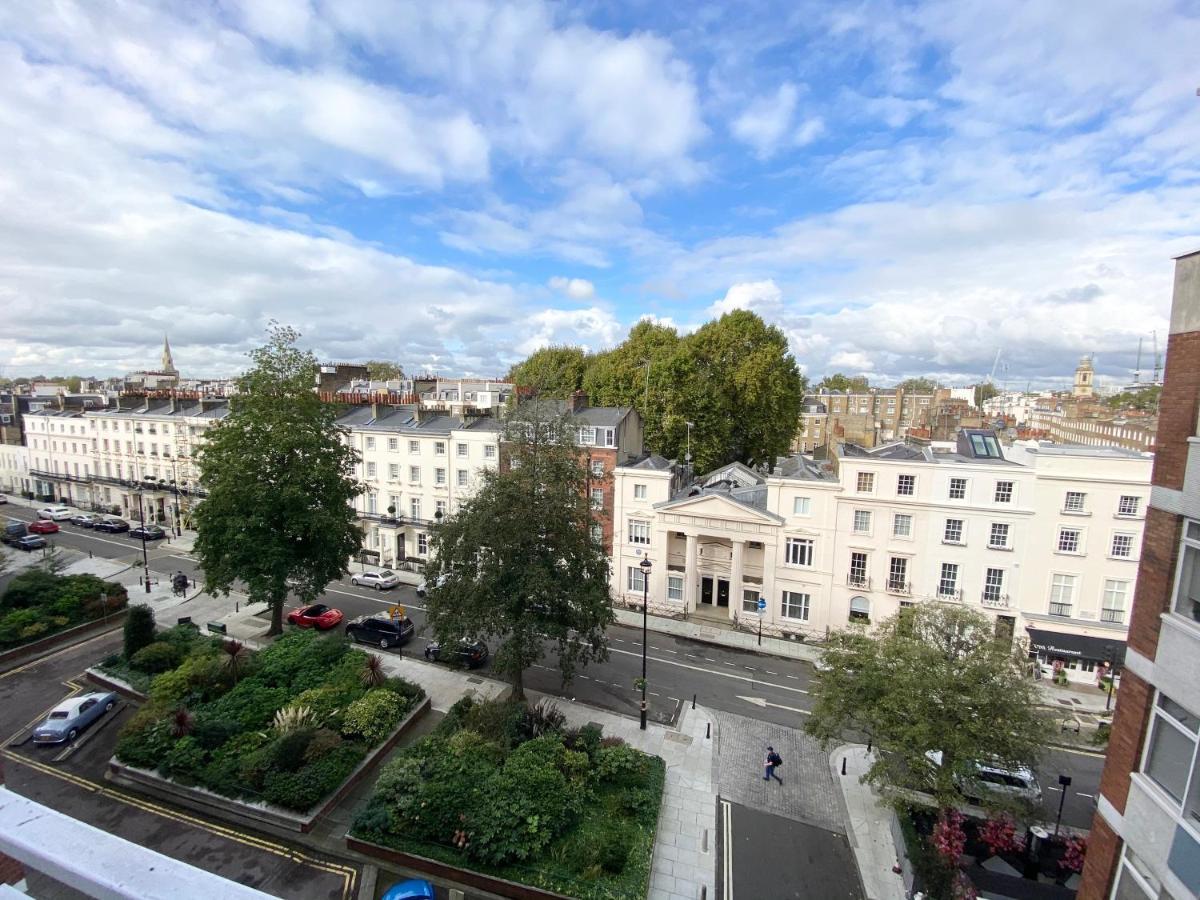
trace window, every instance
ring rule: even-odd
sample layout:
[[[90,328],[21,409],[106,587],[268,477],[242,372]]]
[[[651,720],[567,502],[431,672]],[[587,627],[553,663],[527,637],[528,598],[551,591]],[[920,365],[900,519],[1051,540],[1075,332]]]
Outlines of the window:
[[[410,440],[408,443],[408,449],[410,454],[418,454],[420,450],[419,441],[415,440]]]
[[[869,587],[869,581],[867,573],[868,561],[868,555],[864,552],[851,552],[849,569],[847,582],[850,586],[861,587]]]
[[[591,460],[590,470],[591,476],[597,478],[602,478],[605,474],[604,464],[602,460]]]
[[[949,499],[966,499],[967,479],[959,477],[952,477],[949,481],[949,491],[948,493]]]
[[[889,565],[888,581],[887,588],[890,591],[904,593],[908,593],[907,564],[909,560],[905,557],[891,557]]]
[[[787,538],[785,544],[785,564],[795,566],[812,566],[814,553],[814,543],[813,539]]]
[[[447,504],[445,500],[435,500],[435,517],[445,517],[447,510]]]
[[[417,551],[419,555],[426,555],[428,552],[428,535],[424,532],[419,532],[417,535]]]
[[[630,592],[643,593],[646,589],[645,573],[640,565],[628,566],[628,589]]]
[[[1080,492],[1067,492],[1065,496],[1063,508],[1064,512],[1084,512],[1085,498],[1087,494]]]
[[[367,450],[375,450],[375,438],[368,436],[365,440]]]
[[[368,462],[366,467],[367,469],[367,477],[375,477],[377,468],[376,463],[372,462]]]
[[[412,519],[420,521],[421,516],[421,503],[420,498],[410,498],[410,514]]]
[[[667,579],[667,600],[681,602],[684,600],[684,588],[683,577],[678,575],[669,575]]]
[[[998,481],[995,486],[994,499],[995,503],[1012,503],[1014,484],[1012,481]]]
[[[893,535],[897,537],[912,537],[912,530],[913,516],[910,514],[895,514],[893,518]]]
[[[595,429],[590,427],[579,428],[578,440],[580,445],[589,446],[595,444]]]
[[[743,593],[741,607],[743,612],[758,614],[758,603],[760,596],[760,591],[756,589],[743,589]]]
[[[468,458],[469,450],[468,444],[464,443],[456,443],[456,456],[459,458]]]
[[[1064,528],[1060,528],[1058,533],[1057,552],[1064,553],[1076,554],[1080,552],[1080,539],[1081,533],[1079,529]]]
[[[943,543],[958,544],[963,543],[963,532],[964,520],[960,519],[946,519],[945,524]]]
[[[1178,576],[1176,580],[1176,596],[1174,606],[1174,611],[1200,624],[1200,522],[1186,521],[1185,532]]]
[[[602,509],[604,501],[604,493],[603,489],[593,489],[591,492],[591,504],[593,509]]]
[[[874,473],[868,472],[857,472],[856,489],[858,493],[873,493],[874,487]]]
[[[1101,621],[1112,623],[1124,623],[1125,605],[1128,592],[1129,582],[1115,579],[1105,579],[1101,615]]]
[[[871,512],[866,510],[855,510],[853,516],[853,531],[856,533],[869,533],[871,529]]]
[[[811,508],[811,501],[809,497],[795,497],[793,500],[793,515],[800,516],[809,516]]]
[[[410,482],[419,484],[421,479],[421,470],[419,466],[409,466],[409,480]]]
[[[1117,515],[1125,517],[1136,517],[1139,515],[1140,497],[1129,495],[1122,495],[1119,500]]]
[[[602,447],[616,447],[615,436],[615,428],[607,427],[609,428],[595,428],[596,439],[594,445]]]
[[[1123,558],[1129,558],[1133,556],[1133,552],[1135,535],[1127,533],[1114,533],[1110,549],[1110,555],[1114,557]]]
[[[444,456],[446,453],[446,443],[442,441],[438,441],[434,443],[434,451],[435,455],[439,455]]]
[[[596,543],[601,543],[603,540],[603,530],[601,525],[593,523],[589,528],[592,541]]]
[[[646,545],[650,545],[650,523],[646,521],[636,520],[629,520],[629,542],[633,544]]]
[[[647,495],[647,486],[644,484],[634,484],[634,499],[646,499]]]
[[[469,480],[469,471],[465,469],[458,469],[456,472],[456,486],[462,488],[468,486]]]
[[[389,477],[392,479],[399,479],[399,465],[394,463],[390,463],[388,467],[389,471]]]
[[[781,614],[785,618],[807,621],[809,616],[810,600],[810,595],[806,593],[789,591],[784,590],[782,594]]]
[[[1061,574],[1052,574],[1049,610],[1050,615],[1067,617],[1071,615],[1076,576]]]
[[[912,496],[915,492],[915,476],[902,474],[898,476],[897,483],[897,494],[904,496]]]
[[[988,567],[985,571],[985,577],[982,598],[983,603],[997,604],[1001,602],[1004,578],[1004,569]]]
[[[439,467],[435,469],[435,485],[444,485],[446,482],[446,468]]]
[[[947,563],[942,563],[941,568],[941,572],[938,585],[938,595],[941,597],[956,597],[959,564]]]
[[[387,449],[390,451],[398,451],[398,439],[393,437],[387,439]]]
[[[990,528],[988,547],[995,549],[1007,549],[1009,546],[1010,525],[1006,523],[991,523]]]
[[[1197,819],[1195,800],[1197,795],[1195,766],[1200,720],[1160,691],[1154,711],[1152,730],[1147,746],[1143,769],[1145,773],[1169,794],[1180,805],[1188,798],[1188,812],[1194,823]],[[1189,780],[1193,783],[1189,792]]]

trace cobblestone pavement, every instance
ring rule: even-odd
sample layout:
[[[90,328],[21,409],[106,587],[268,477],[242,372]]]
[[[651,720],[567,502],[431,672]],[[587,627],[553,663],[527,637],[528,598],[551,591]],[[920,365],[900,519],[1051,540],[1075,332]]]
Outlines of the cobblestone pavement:
[[[713,712],[717,727],[717,750],[714,767],[721,797],[754,809],[813,825],[842,835],[846,834],[845,816],[830,773],[828,753],[800,730],[724,712]],[[777,771],[783,783],[763,781],[763,765],[768,745],[773,746],[785,762]]]

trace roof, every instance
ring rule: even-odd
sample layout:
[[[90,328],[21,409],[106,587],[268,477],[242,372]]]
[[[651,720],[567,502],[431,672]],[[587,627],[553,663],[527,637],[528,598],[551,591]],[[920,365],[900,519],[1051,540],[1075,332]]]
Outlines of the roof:
[[[622,468],[627,468],[658,471],[668,471],[674,466],[673,462],[657,454],[652,454],[634,463],[626,465]]]
[[[569,402],[561,400],[547,400],[543,399],[536,401],[549,407],[558,415],[569,414],[588,425],[602,427],[614,427],[620,424],[632,411],[633,407],[584,407],[571,414]]]
[[[1153,454],[1126,448],[1111,446],[1096,446],[1077,444],[1053,444],[1046,442],[1040,442],[1034,447],[1027,447],[1029,452],[1045,456],[1064,456],[1102,458],[1144,459]]]
[[[418,407],[414,405],[386,406],[378,408],[369,405],[357,407],[337,419],[338,426],[358,430],[397,433],[448,435],[456,431],[499,432],[503,426],[493,418],[487,416],[462,418],[454,415],[430,415],[423,418],[418,414]]]
[[[771,476],[788,479],[837,482],[836,478],[827,466],[801,454],[794,454],[777,461],[775,470]]]

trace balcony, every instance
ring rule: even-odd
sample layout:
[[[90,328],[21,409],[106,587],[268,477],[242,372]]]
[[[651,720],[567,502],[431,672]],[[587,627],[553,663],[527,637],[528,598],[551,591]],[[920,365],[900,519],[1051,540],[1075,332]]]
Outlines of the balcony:
[[[904,596],[911,596],[912,592],[912,584],[904,581],[889,579],[886,584],[886,591],[889,593]]]
[[[1072,604],[1051,602],[1048,609],[1049,615],[1059,617],[1070,617],[1072,613]]]
[[[1101,609],[1100,622],[1116,624],[1123,624],[1125,620],[1125,611],[1113,609]]]
[[[963,598],[963,590],[957,589],[946,586],[939,586],[936,595],[937,600],[956,602],[961,602]]]
[[[846,584],[851,587],[868,590],[870,589],[870,578],[864,574],[851,571],[846,575]]]
[[[981,593],[980,601],[983,606],[991,608],[1008,608],[1010,604],[1008,595],[993,591],[984,590]]]

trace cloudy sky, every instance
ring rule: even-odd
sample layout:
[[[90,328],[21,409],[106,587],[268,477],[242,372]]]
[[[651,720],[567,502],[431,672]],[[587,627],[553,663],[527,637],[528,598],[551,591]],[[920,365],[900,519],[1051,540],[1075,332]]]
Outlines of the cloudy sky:
[[[0,376],[58,372],[114,374],[152,364],[167,331],[185,375],[215,375],[239,369],[271,317],[295,325],[322,359],[387,358],[449,374],[495,374],[545,343],[615,344],[642,315],[690,328],[725,310],[750,307],[783,328],[807,373],[865,373],[882,383],[917,373],[970,382],[989,372],[998,348],[1010,387],[1069,375],[1081,353],[1095,353],[1101,375],[1127,378],[1141,336],[1165,339],[1173,256],[1200,247],[1200,65],[1200,8],[1190,2],[1093,0],[1067,16],[1058,2],[949,2],[607,3],[380,2],[376,0],[221,0],[97,3],[46,2],[0,5]]]

